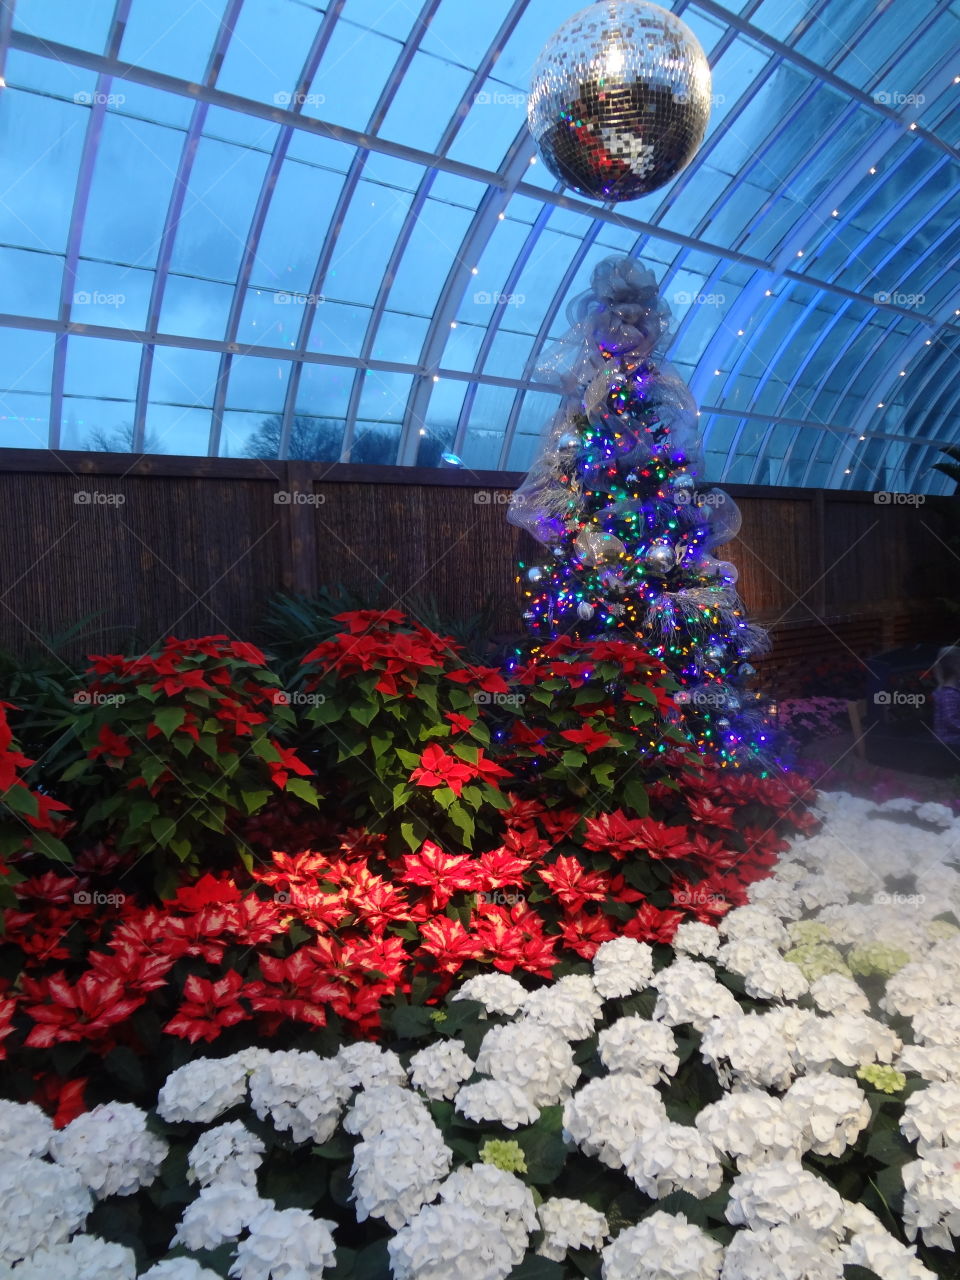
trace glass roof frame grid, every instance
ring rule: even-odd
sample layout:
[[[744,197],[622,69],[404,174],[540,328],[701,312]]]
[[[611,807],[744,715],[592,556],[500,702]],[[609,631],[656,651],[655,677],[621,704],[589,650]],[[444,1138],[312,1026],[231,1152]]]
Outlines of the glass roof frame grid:
[[[342,229],[370,154],[369,148],[359,146],[350,164],[319,251],[303,311],[295,348],[297,353],[305,351],[316,317],[316,310]],[[440,0],[426,0],[401,48],[373,109],[365,133],[376,134],[392,103],[426,31],[429,20],[439,7]],[[287,457],[299,392],[303,366],[302,360],[297,360],[291,369],[282,411],[278,453],[280,459]],[[355,411],[353,418],[347,418],[341,442],[341,460],[349,460],[355,425]],[[371,366],[363,365],[364,372]]]
[[[837,270],[838,275],[854,261],[865,246],[873,242],[884,228],[907,206],[930,175],[926,173],[888,210],[887,214],[872,226],[870,235],[860,240],[855,249],[851,249],[846,260]],[[772,378],[780,357],[788,345],[795,337],[817,306],[819,296],[815,295],[805,306],[800,315],[775,348],[756,387],[756,395],[760,394]],[[802,372],[820,350],[835,326],[851,304],[847,303],[837,311],[826,328],[820,331],[817,342],[810,347],[807,357],[790,384],[788,393],[781,396],[780,405],[787,403],[786,395],[798,394],[797,386]],[[842,362],[851,345],[873,318],[873,313],[868,313],[838,350],[836,359],[818,385],[817,395],[836,365]],[[923,224],[917,224],[904,235],[877,264],[876,271],[897,254]],[[947,192],[942,200],[927,212],[925,221],[929,221],[955,193]],[[777,309],[788,301],[789,293],[778,295]],[[856,213],[852,209],[841,225],[849,225]],[[731,368],[727,381],[733,378],[735,370]],[[928,256],[935,246],[931,246],[922,257]],[[947,162],[945,158],[938,165],[943,168]],[[855,372],[863,368],[863,360]]]
[[[85,131],[70,218],[61,279],[58,312],[61,319],[69,319],[75,293],[80,248],[100,139],[106,114],[112,76],[101,72],[97,75],[96,86]],[[65,336],[59,336],[54,343],[51,382],[48,441],[51,448],[59,448],[65,382],[67,349]],[[107,54],[116,58],[132,0],[115,0],[106,46]]]
[[[548,222],[552,212],[550,206],[544,205],[533,222],[520,249],[507,273],[503,288],[493,308],[494,314],[484,333],[474,364],[473,373],[482,372],[506,310],[508,298],[514,294],[516,285],[538,242],[542,231]],[[460,411],[454,441],[451,447],[454,454],[459,453],[466,435],[478,384],[474,382],[468,385]]]
[[[952,393],[946,392],[946,401],[942,410],[937,413],[933,420],[933,438],[938,441],[940,425],[945,423],[955,414],[960,403],[960,385]],[[945,439],[942,443],[947,444],[952,442]],[[956,439],[956,433],[953,438]]]
[[[528,370],[534,365],[540,354],[540,345],[538,340],[532,348],[530,356],[525,366],[523,379],[515,380],[498,379],[483,373],[479,367],[480,361],[476,362],[473,372],[465,378],[458,370],[453,375],[467,382],[467,396],[471,403],[475,392],[475,386],[487,383],[494,385],[502,385],[506,383],[516,386],[517,390],[511,410],[514,429],[518,420],[523,398],[527,389],[538,389],[538,384],[530,382]],[[741,15],[732,14],[727,10],[722,9],[722,6],[710,3],[701,3],[701,0],[693,0],[693,7],[701,9],[727,24],[727,29],[721,39],[726,39],[731,31],[741,31],[749,36],[759,43],[769,47],[781,44],[757,28],[753,28],[751,23]],[[145,414],[150,375],[151,369],[147,368],[144,375],[144,363],[152,360],[154,346],[151,341],[142,341],[141,380],[138,380],[137,389],[137,403],[135,413],[135,431],[142,432],[145,419]],[[731,261],[743,261],[746,256],[737,255],[719,246],[713,246],[700,242],[690,243],[684,248],[674,264],[672,270],[680,270],[683,261],[688,255],[688,251],[694,248],[707,254],[714,253],[721,263]],[[788,278],[801,280],[805,285],[814,289],[823,289],[827,292],[840,293],[849,298],[860,296],[865,302],[869,301],[865,295],[858,295],[854,292],[827,286],[827,282],[821,282],[799,273],[782,271],[778,273]],[[283,354],[291,363],[290,377],[289,382],[293,383],[295,376],[298,380],[304,361],[303,357],[305,353],[294,351],[289,353],[285,351],[276,354]],[[415,374],[415,378],[411,394],[411,398],[418,389],[417,377],[424,383],[430,371],[415,365],[402,364],[398,366]],[[929,325],[937,325],[937,332],[941,326],[933,317],[920,317],[916,341],[927,341],[924,335],[930,331]],[[675,237],[661,229],[649,225],[639,232],[641,238],[646,235],[653,236],[657,238],[676,242]],[[925,131],[917,130],[915,136],[922,138],[927,141],[933,140],[944,151],[950,150],[955,159],[957,155],[956,149],[950,149],[948,145],[934,135],[925,136]],[[565,272],[563,292],[551,305],[554,317],[566,293],[569,288],[569,282],[573,277],[576,269],[574,266],[574,272],[569,275],[569,280]],[[563,207],[570,207],[570,205],[556,201],[550,201],[543,191],[537,188],[529,188],[524,194],[534,195],[548,203],[555,203]],[[606,221],[620,221],[610,217],[602,217],[596,219],[591,225],[591,229],[595,226],[597,230],[591,242],[595,241],[600,229]],[[350,364],[357,370],[354,381],[354,387],[360,384],[363,375],[361,365],[351,360]],[[63,334],[75,331],[68,321],[58,336],[58,345],[63,347]],[[230,363],[230,354],[221,350],[221,368],[227,368]],[[341,364],[349,362],[310,358],[308,363],[320,363]],[[179,345],[196,349],[199,345],[191,340],[183,343],[163,343],[159,345]],[[505,433],[501,457],[506,458],[512,438],[508,441]],[[823,68],[816,68],[816,78],[822,82],[830,83],[828,79],[823,74]],[[927,22],[929,23],[942,16],[943,10],[936,10],[933,14],[928,15]],[[241,295],[238,274],[238,282],[234,295],[234,305],[236,305],[236,299]],[[370,350],[375,339],[373,332],[368,328],[368,334],[370,342]],[[461,415],[461,429],[466,425],[467,419],[463,409]],[[792,62],[799,63],[803,58],[803,54],[789,58]],[[758,5],[754,2],[750,7],[748,18],[755,12]],[[948,320],[942,327],[949,332],[954,326]],[[846,93],[855,87],[849,85],[845,82],[841,82]],[[109,75],[108,71],[103,67],[97,69],[99,75]],[[485,340],[488,350],[492,339],[492,335],[488,333]],[[898,354],[896,360],[891,360],[891,367],[903,359],[904,357]],[[760,268],[754,266],[755,271],[759,269],[769,270],[771,264],[766,263]],[[146,335],[148,339],[155,336],[152,332],[152,326],[148,326],[148,331]],[[779,261],[772,263],[775,272],[780,265]],[[544,341],[550,326],[546,325],[543,335]],[[910,317],[915,323],[919,320],[915,313]],[[166,272],[158,272],[159,277],[165,279]],[[244,349],[253,352],[258,349],[252,346]],[[3,45],[0,43],[0,57],[3,57]],[[836,199],[835,189],[831,194],[831,199]],[[1,43],[3,34],[2,27],[0,27],[0,41]],[[386,147],[378,146],[375,150],[386,150]],[[736,184],[728,184],[728,192]],[[786,45],[783,49],[792,50],[792,46]],[[868,105],[875,106],[874,100],[870,100]],[[417,426],[417,423],[408,423],[409,427]],[[144,393],[141,400],[141,381]],[[142,434],[137,443],[142,445]],[[115,49],[112,61],[116,63]],[[431,383],[425,387],[429,393]],[[88,327],[92,333],[96,327]],[[61,314],[61,323],[66,319]],[[291,400],[290,405],[292,414],[293,403]],[[103,330],[105,336],[110,330]],[[720,271],[722,267],[718,266],[715,270]],[[746,261],[744,265],[754,265]],[[441,337],[445,338],[446,334],[440,333]],[[63,287],[66,288],[66,276]],[[349,131],[340,130],[341,134]],[[931,250],[928,250],[924,257],[928,255]],[[768,431],[765,441],[770,436]],[[336,134],[329,134],[326,136],[336,136]],[[889,58],[885,66],[890,64]],[[858,91],[852,96],[858,96]],[[288,386],[288,396],[291,394]],[[56,420],[59,424],[59,414]],[[62,395],[62,382],[61,384],[61,397]],[[238,5],[240,0],[235,0]],[[882,110],[879,114],[885,114]],[[589,211],[595,213],[595,209]],[[808,359],[812,358],[812,352]],[[687,237],[688,242],[692,239]],[[381,315],[378,319],[382,318],[382,308]],[[375,366],[379,363],[373,362]],[[141,414],[141,403],[143,407]],[[6,6],[3,12],[6,13]],[[236,316],[239,318],[239,311]],[[316,352],[310,355],[315,356]],[[898,55],[902,54],[902,49]],[[198,101],[196,105],[201,105]],[[164,288],[161,283],[160,288]],[[846,309],[841,307],[841,311]],[[390,362],[381,362],[385,364]]]
[[[361,358],[370,357],[385,311],[394,275],[415,228],[421,211],[435,180],[437,170],[427,169],[419,185],[393,248],[373,308],[361,348]],[[437,149],[438,155],[446,155],[465,119],[466,113],[478,90],[490,75],[502,47],[520,21],[528,0],[513,0],[511,7],[475,70],[441,137]],[[363,384],[363,375],[357,371],[349,398],[341,461],[348,461]]]
[[[524,127],[518,133],[506,156],[500,172],[504,186],[490,186],[482,197],[443,286],[421,349],[419,377],[414,378],[408,398],[397,458],[398,465],[414,465],[419,441],[419,431],[425,424],[434,377],[438,376],[439,362],[448,337],[449,326],[454,319],[464,290],[480,256],[498,222],[498,214],[505,211],[511,197],[519,184],[521,175],[527,171],[535,150],[535,144],[528,130]]]
[[[163,226],[147,311],[146,327],[149,334],[158,330],[177,230],[185,201],[198,145],[209,110],[207,102],[198,100],[194,105],[184,140]],[[132,447],[135,453],[143,449],[155,348],[153,344],[148,343],[143,346],[135,400]],[[204,69],[203,84],[214,84],[244,0],[228,0]]]
[[[237,336],[248,285],[278,177],[293,137],[293,128],[289,123],[279,128],[256,200],[250,227],[246,237],[226,323],[225,334],[228,350],[221,355],[212,409],[208,455],[219,456],[227,389],[234,354],[231,348],[237,344]],[[299,73],[289,109],[293,115],[301,114],[314,77],[336,27],[346,0],[333,0],[323,15]]]

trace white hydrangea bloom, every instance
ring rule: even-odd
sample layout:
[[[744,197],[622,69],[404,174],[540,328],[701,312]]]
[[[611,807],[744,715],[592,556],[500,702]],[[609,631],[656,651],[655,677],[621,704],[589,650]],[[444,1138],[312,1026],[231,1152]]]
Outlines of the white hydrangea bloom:
[[[667,1121],[648,1128],[623,1151],[623,1160],[626,1171],[644,1193],[655,1199],[661,1199],[676,1190],[683,1190],[700,1199],[719,1189],[723,1178],[723,1172],[718,1151],[699,1129]]]
[[[602,999],[595,988],[592,979],[584,975],[568,975],[551,984],[529,994],[520,1008],[526,1020],[546,1028],[551,1028],[567,1039],[573,1041],[585,1039],[593,1034],[596,1022],[602,1017]]]
[[[353,1087],[367,1088],[375,1085],[388,1084],[405,1085],[407,1081],[406,1073],[396,1053],[369,1042],[359,1042],[340,1048],[335,1058],[347,1083]]]
[[[960,1236],[960,1147],[935,1149],[926,1156],[903,1167],[902,1174],[905,1191],[903,1217],[905,1233],[913,1241],[919,1232],[927,1245],[954,1251],[956,1241]]]
[[[354,1151],[351,1173],[357,1220],[361,1223],[371,1216],[382,1218],[396,1231],[412,1219],[424,1204],[434,1199],[451,1167],[452,1154],[436,1129],[433,1134],[424,1126],[386,1129],[359,1143]]]
[[[473,1209],[496,1224],[509,1244],[514,1264],[520,1264],[528,1248],[530,1234],[538,1226],[535,1202],[529,1188],[514,1174],[484,1163],[475,1163],[468,1168],[464,1166],[451,1174],[439,1189],[442,1201],[459,1203]]]
[[[701,1056],[715,1071],[725,1088],[733,1081],[747,1085],[785,1089],[793,1078],[794,1070],[789,1045],[782,1036],[779,1021],[766,1014],[737,1015],[715,1018],[704,1030],[701,1046]]]
[[[66,1280],[136,1280],[137,1270],[135,1254],[129,1248],[88,1235],[76,1235],[68,1242],[39,1249],[10,1272],[14,1280],[50,1280],[54,1276]]]
[[[59,1164],[74,1169],[99,1199],[115,1195],[128,1195],[153,1182],[168,1151],[168,1143],[148,1131],[146,1113],[133,1104],[107,1103],[79,1115],[50,1140],[50,1153]]]
[[[808,991],[809,985],[801,970],[795,965],[785,960],[771,944],[743,938],[739,938],[720,947],[717,957],[718,962],[731,971],[742,976],[747,994],[756,999],[795,1001]]]
[[[697,1128],[719,1149],[737,1161],[739,1172],[749,1171],[767,1163],[800,1158],[802,1134],[795,1120],[788,1115],[781,1100],[758,1088],[740,1088],[702,1109],[696,1118]]]
[[[768,1164],[737,1175],[732,1184],[726,1212],[727,1220],[735,1225],[746,1225],[754,1230],[784,1224],[840,1242],[843,1231],[844,1203],[838,1193],[826,1182],[803,1168],[798,1161],[790,1160]]]
[[[937,1007],[918,1010],[913,1016],[912,1023],[914,1035],[917,1041],[924,1045],[956,1048],[960,1051],[960,1005],[949,1003]]]
[[[695,921],[685,921],[678,926],[673,941],[674,951],[693,957],[712,958],[716,956],[720,943],[718,932],[714,927]]]
[[[8,1151],[21,1156],[42,1156],[46,1153],[55,1131],[51,1119],[34,1103],[17,1103],[0,1098],[0,1152]]]
[[[537,1251],[539,1255],[561,1263],[565,1258],[569,1249],[585,1249],[600,1250],[610,1233],[605,1215],[581,1201],[565,1198],[549,1198],[539,1205],[537,1212],[543,1235],[543,1239]]]
[[[203,1267],[193,1259],[182,1257],[177,1257],[160,1261],[154,1265],[140,1276],[140,1280],[221,1280],[221,1276],[207,1268]]]
[[[59,1244],[81,1228],[92,1208],[92,1199],[88,1189],[74,1170],[31,1156],[16,1156],[8,1152],[0,1152],[0,1205],[4,1206],[0,1220],[0,1262],[14,1262],[30,1255],[39,1248]]]
[[[922,1157],[941,1147],[960,1147],[960,1083],[949,1081],[940,1083],[931,1083],[927,1088],[913,1094],[906,1102],[900,1122],[901,1133],[910,1141],[916,1140],[918,1154]]]
[[[214,1182],[233,1183],[255,1188],[257,1175],[265,1149],[265,1144],[238,1119],[212,1128],[203,1133],[189,1153],[187,1179],[205,1186]]]
[[[738,1232],[726,1249],[720,1280],[843,1280],[843,1263],[838,1255],[798,1229],[784,1224],[772,1228],[746,1229]]]
[[[563,1140],[576,1142],[587,1156],[596,1156],[604,1163],[615,1168],[623,1167],[625,1151],[647,1131],[667,1122],[666,1110],[658,1091],[635,1076],[619,1072],[592,1079],[564,1104],[563,1123]]]
[[[899,1052],[903,1043],[893,1030],[868,1015],[855,1012],[842,1012],[815,1019],[798,1035],[795,1056],[808,1072],[827,1070],[837,1063],[846,1067],[875,1062],[890,1064]]]
[[[939,828],[950,827],[954,821],[954,813],[950,807],[942,803],[931,801],[927,801],[916,808],[915,815],[920,821],[931,824]]]
[[[244,1101],[247,1095],[247,1069],[236,1054],[233,1058],[217,1059],[196,1059],[173,1071],[159,1092],[157,1110],[162,1118],[171,1123],[207,1123]]]
[[[720,1017],[732,1018],[741,1016],[741,1010],[732,992],[717,981],[713,970],[708,964],[683,957],[655,975],[651,983],[659,992],[652,1018],[674,1026],[689,1023],[702,1033],[713,1019]]]
[[[896,1014],[907,1017],[913,1017],[919,1012],[942,1003],[949,998],[943,987],[942,972],[937,964],[929,960],[911,962],[887,979],[884,995],[880,1002],[881,1009],[888,1014]]]
[[[786,1114],[803,1131],[803,1150],[822,1156],[840,1156],[870,1122],[872,1113],[865,1094],[853,1079],[826,1072],[812,1074],[796,1080],[784,1095],[783,1103]]]
[[[954,1046],[928,1045],[904,1045],[900,1055],[894,1065],[901,1072],[915,1073],[929,1081],[960,1081],[960,1054]]]
[[[360,1135],[365,1141],[388,1129],[399,1127],[425,1129],[434,1137],[437,1131],[435,1123],[423,1100],[410,1089],[391,1084],[374,1086],[358,1093],[343,1120],[343,1127],[349,1134]]]
[[[457,1039],[437,1040],[412,1055],[408,1069],[411,1083],[429,1098],[435,1100],[449,1100],[454,1097],[463,1081],[469,1078],[474,1070],[474,1063]]]
[[[337,1225],[332,1221],[314,1218],[307,1210],[292,1208],[281,1211],[266,1209],[250,1222],[250,1234],[239,1243],[229,1274],[239,1280],[322,1280],[325,1270],[335,1267],[335,1243],[331,1234]]]
[[[275,1051],[262,1047],[250,1046],[235,1053],[226,1058],[219,1061],[234,1064],[240,1067],[248,1077],[255,1069],[271,1059]]]
[[[680,1214],[673,1215],[658,1211],[618,1235],[614,1241],[603,1249],[602,1280],[718,1280],[723,1256],[722,1246]]]
[[[863,1267],[888,1280],[936,1280],[935,1274],[924,1266],[916,1257],[915,1250],[904,1245],[884,1230],[880,1229],[855,1235],[841,1250],[842,1263]]]
[[[254,1069],[249,1080],[251,1102],[255,1113],[262,1120],[269,1118],[278,1130],[289,1130],[294,1142],[314,1141],[321,1144],[327,1142],[336,1130],[343,1104],[350,1095],[351,1087],[336,1059],[322,1058],[312,1053],[292,1050],[273,1053],[269,1059]]]
[[[750,903],[764,908],[782,920],[794,920],[802,914],[803,908],[800,896],[795,889],[793,880],[781,877],[778,870],[778,874],[750,885],[747,892]],[[790,868],[802,876],[802,868]]]
[[[870,1000],[856,981],[848,975],[837,973],[827,973],[816,979],[810,986],[810,993],[818,1009],[827,1014],[845,1010],[851,1012],[870,1013]]]
[[[529,1094],[518,1085],[503,1081],[490,1079],[461,1087],[456,1096],[454,1109],[475,1123],[497,1122],[510,1129],[533,1123],[539,1118],[540,1110],[531,1100]]]
[[[518,1086],[527,1094],[533,1104],[539,1107],[553,1105],[568,1097],[581,1072],[574,1062],[574,1051],[562,1033],[547,1025],[540,1025],[525,1018],[518,1022],[493,1028],[484,1036],[476,1062],[477,1071],[500,1081]]]
[[[740,941],[763,942],[780,951],[787,950],[791,945],[789,935],[785,926],[776,915],[760,906],[749,905],[735,908],[722,918],[719,923],[719,933],[730,942]]]
[[[849,1237],[855,1234],[875,1232],[885,1230],[879,1218],[862,1204],[843,1200],[843,1232]]]
[[[387,1243],[393,1280],[471,1280],[505,1280],[514,1266],[510,1244],[496,1224],[469,1207],[456,1203],[443,1203],[439,1205],[427,1205]]]
[[[628,938],[618,938],[601,943],[592,961],[594,971],[593,982],[597,991],[604,999],[625,997],[640,992],[649,985],[653,972],[653,958],[651,945]]]
[[[670,1027],[663,1023],[649,1021],[637,1015],[631,1015],[618,1019],[600,1033],[598,1039],[599,1057],[609,1072],[622,1071],[637,1075],[649,1084],[665,1081],[676,1073],[679,1066],[676,1039]]]
[[[451,997],[452,1001],[469,1000],[481,1003],[489,1013],[499,1013],[513,1017],[518,1011],[529,993],[517,980],[504,973],[492,973],[475,976],[464,982]]]
[[[235,1184],[215,1183],[201,1189],[197,1198],[186,1206],[171,1245],[183,1244],[188,1250],[215,1249],[225,1241],[236,1239],[264,1209],[274,1208],[274,1202],[260,1198],[255,1189]]]

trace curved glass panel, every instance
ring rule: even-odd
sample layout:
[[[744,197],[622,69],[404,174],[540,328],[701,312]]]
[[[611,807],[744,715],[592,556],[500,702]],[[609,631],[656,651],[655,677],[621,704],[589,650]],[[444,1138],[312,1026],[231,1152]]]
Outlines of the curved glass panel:
[[[543,353],[568,327],[566,308],[608,253],[632,253],[653,268],[674,318],[670,356],[701,402],[709,478],[758,483],[943,489],[930,465],[939,442],[960,442],[954,351],[960,344],[960,167],[955,58],[960,24],[954,5],[916,0],[905,25],[901,7],[868,0],[733,0],[726,10],[675,0],[712,61],[714,105],[704,145],[688,168],[647,198],[608,209],[563,190],[536,157],[524,123],[530,69],[547,38],[584,0],[495,0],[472,8],[457,0],[405,7],[388,0],[224,0],[173,8],[147,0],[17,0],[4,49],[0,110],[0,443],[178,453],[436,464],[453,448],[470,468],[525,469],[558,398],[536,381]]]

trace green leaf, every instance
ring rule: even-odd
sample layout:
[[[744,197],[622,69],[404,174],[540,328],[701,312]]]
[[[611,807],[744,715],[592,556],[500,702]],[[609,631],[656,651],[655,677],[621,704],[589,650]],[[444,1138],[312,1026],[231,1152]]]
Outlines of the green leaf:
[[[133,802],[128,811],[127,819],[129,827],[138,827],[148,824],[159,812],[159,806],[153,800],[142,799]]]
[[[383,1280],[392,1274],[386,1240],[380,1240],[367,1246],[358,1252],[355,1258],[352,1274],[355,1280]]]
[[[382,734],[372,734],[369,739],[374,752],[375,759],[379,760],[384,755],[393,747],[393,737],[389,734],[384,733]]]
[[[258,738],[252,742],[251,749],[258,758],[267,762],[279,763],[281,758],[277,750],[270,742],[263,738]]]
[[[107,1074],[124,1085],[127,1090],[135,1096],[140,1096],[146,1088],[146,1083],[141,1058],[129,1048],[125,1046],[117,1046],[104,1056],[103,1064]]]
[[[410,850],[415,852],[419,847],[421,842],[416,835],[414,828],[414,824],[410,822],[401,823],[401,835]]]
[[[306,779],[301,777],[290,777],[286,783],[285,790],[294,794],[315,808],[319,808],[319,799],[314,785]]]
[[[241,792],[241,800],[247,814],[252,814],[256,812],[270,799],[271,794],[270,790],[263,789],[259,790],[246,790]]]
[[[397,747],[396,752],[396,756],[405,767],[411,770],[420,766],[420,756],[415,753]]]
[[[413,788],[406,783],[398,783],[394,785],[392,792],[392,801],[394,810],[406,804],[413,792]]]
[[[478,759],[479,748],[463,742],[459,742],[453,745],[453,754],[471,764],[476,764]]]
[[[456,799],[454,791],[449,787],[444,786],[433,789],[432,793],[434,801],[441,807],[447,810],[453,805]]]
[[[475,829],[474,817],[459,804],[452,804],[448,811],[448,816],[462,834],[467,848],[471,847]]]
[[[884,1280],[878,1274],[867,1268],[853,1264],[846,1264],[843,1269],[843,1275],[846,1280]]]
[[[621,792],[626,805],[639,817],[646,817],[649,813],[649,797],[645,785],[638,779],[630,779],[622,785]]]
[[[518,1135],[517,1141],[524,1152],[528,1170],[527,1179],[537,1185],[552,1183],[558,1178],[567,1158],[567,1147],[562,1138],[562,1106],[542,1107],[539,1119]]]
[[[467,803],[474,809],[478,809],[482,805],[484,797],[479,787],[467,785],[462,788],[461,795],[461,801]]]
[[[166,769],[166,762],[158,757],[152,756],[143,761],[140,772],[148,786],[152,786]]]
[[[176,820],[168,816],[161,816],[153,819],[150,824],[151,835],[160,845],[165,846],[169,845],[176,835]]]
[[[409,1005],[395,1007],[389,1016],[389,1020],[393,1030],[401,1039],[421,1039],[431,1036],[435,1030],[435,1026],[432,1016],[432,1011],[424,1006]]]
[[[36,817],[39,811],[38,798],[25,786],[19,783],[14,783],[0,798],[13,813],[25,815],[31,817]]]
[[[349,711],[350,717],[365,727],[368,727],[371,722],[375,717],[378,711],[377,703],[369,702],[359,702],[351,705]]]
[[[72,781],[86,773],[90,766],[90,762],[85,758],[76,761],[66,768],[60,776],[62,781]]]
[[[574,770],[578,770],[586,764],[587,760],[586,754],[580,750],[572,749],[568,749],[563,752],[561,757],[562,763],[567,769]]]
[[[31,833],[30,837],[32,848],[36,851],[50,858],[65,864],[72,864],[73,860],[72,854],[66,845],[60,840],[47,831],[36,831]],[[5,877],[9,881],[10,877]]]
[[[509,1273],[507,1280],[564,1280],[568,1274],[563,1265],[548,1259],[534,1255],[529,1255]]]
[[[182,726],[186,718],[186,712],[183,707],[163,707],[154,712],[153,722],[169,740],[174,731]]]

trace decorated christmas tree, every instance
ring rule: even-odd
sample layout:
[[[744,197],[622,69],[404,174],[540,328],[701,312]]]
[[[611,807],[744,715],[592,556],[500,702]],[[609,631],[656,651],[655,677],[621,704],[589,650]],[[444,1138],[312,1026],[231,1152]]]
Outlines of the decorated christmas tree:
[[[738,533],[740,513],[729,495],[703,481],[697,409],[685,382],[662,359],[671,317],[650,271],[630,257],[604,259],[594,270],[591,289],[570,305],[571,330],[549,353],[538,375],[560,387],[565,397],[547,431],[540,454],[522,486],[514,493],[507,518],[530,532],[550,553],[544,561],[520,563],[526,622],[534,637],[545,641],[562,633],[585,639],[629,633],[671,668],[682,688],[675,698],[687,728],[703,750],[724,763],[767,760],[767,736],[761,696],[748,687],[756,672],[750,660],[768,647],[765,631],[751,624],[736,589],[737,568],[712,554]]]

